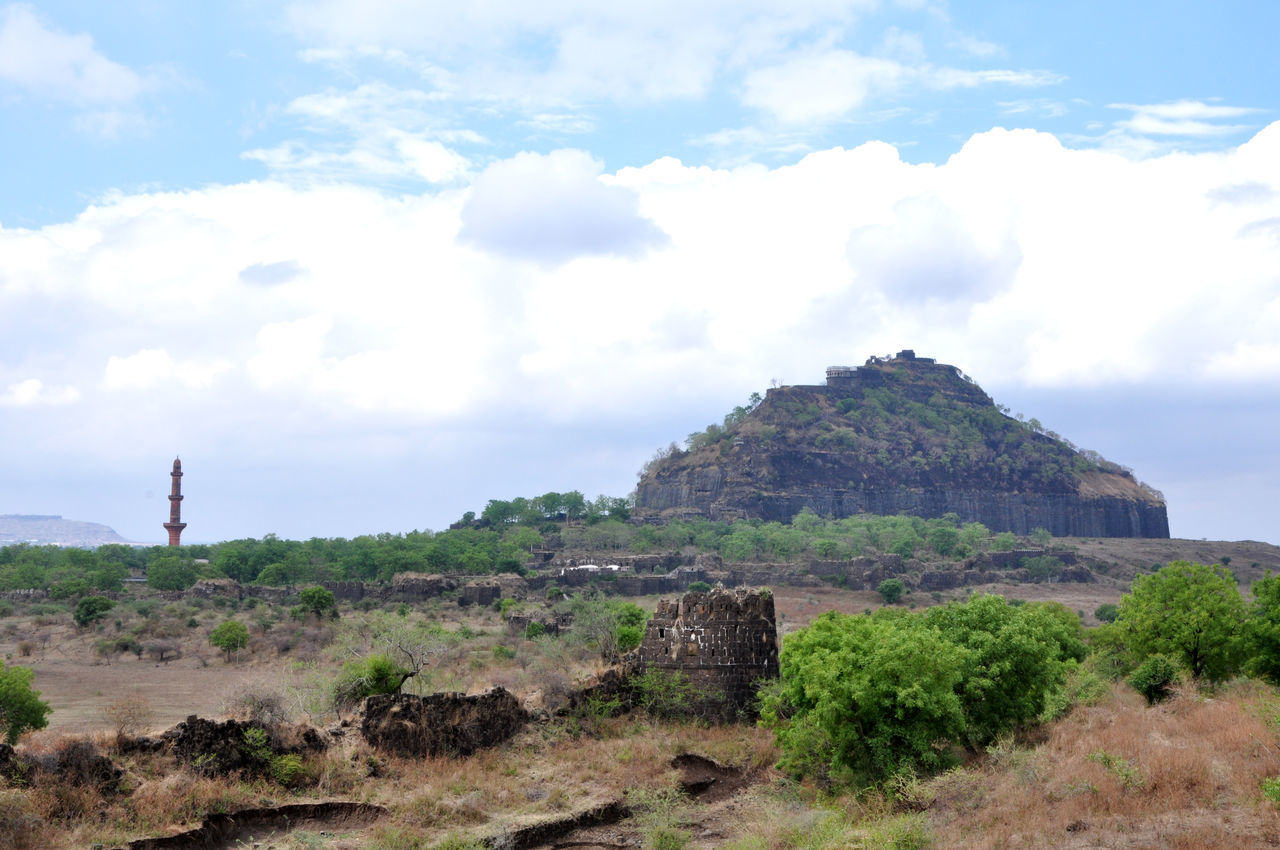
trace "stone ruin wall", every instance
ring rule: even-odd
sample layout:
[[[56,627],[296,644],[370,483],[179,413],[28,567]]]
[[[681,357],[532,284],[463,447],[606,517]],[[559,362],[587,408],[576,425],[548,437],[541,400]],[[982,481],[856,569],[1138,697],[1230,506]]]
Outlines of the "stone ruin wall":
[[[778,640],[773,596],[767,591],[729,591],[717,589],[706,593],[690,592],[677,601],[662,600],[648,625],[639,653],[639,665],[643,671],[656,670],[680,672],[689,678],[698,696],[695,712],[709,719],[729,721],[754,712],[754,696],[759,679],[778,678]]]

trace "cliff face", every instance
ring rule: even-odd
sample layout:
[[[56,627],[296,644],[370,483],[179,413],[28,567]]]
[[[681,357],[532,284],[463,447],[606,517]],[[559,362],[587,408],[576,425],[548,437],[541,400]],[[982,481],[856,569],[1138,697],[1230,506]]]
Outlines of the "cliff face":
[[[980,388],[954,368],[904,353],[893,359],[873,359],[857,370],[830,370],[827,385],[775,388],[758,406],[728,424],[691,437],[688,451],[675,451],[650,463],[637,486],[637,513],[670,516],[693,514],[719,519],[746,517],[787,521],[804,508],[837,518],[863,512],[937,517],[954,512],[964,521],[979,521],[993,530],[1024,534],[1040,526],[1059,536],[1120,537],[1169,537],[1166,508],[1161,495],[1136,481],[1130,472],[1090,452],[1081,452],[1033,421],[1027,425],[1004,414]]]

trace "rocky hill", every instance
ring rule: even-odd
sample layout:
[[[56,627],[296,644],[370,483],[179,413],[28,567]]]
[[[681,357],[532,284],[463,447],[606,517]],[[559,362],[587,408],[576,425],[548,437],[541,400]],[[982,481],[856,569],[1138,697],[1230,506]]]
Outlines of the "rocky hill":
[[[870,358],[862,368],[828,368],[826,385],[777,387],[750,408],[738,408],[720,425],[690,436],[685,451],[674,447],[656,456],[641,474],[635,501],[638,516],[698,515],[716,519],[747,518],[788,521],[806,506],[822,515],[841,517],[863,512],[938,517],[954,512],[963,521],[980,521],[993,530],[1025,534],[1042,527],[1056,536],[1168,538],[1167,510],[1162,495],[1137,480],[1130,471],[1092,452],[1080,450],[1032,419],[1026,422],[1012,417],[957,368],[904,351],[892,358]]]
[[[0,515],[0,546],[27,543],[38,545],[50,545],[92,547],[111,543],[122,544],[130,543],[108,526],[97,523],[64,519],[56,515]]]

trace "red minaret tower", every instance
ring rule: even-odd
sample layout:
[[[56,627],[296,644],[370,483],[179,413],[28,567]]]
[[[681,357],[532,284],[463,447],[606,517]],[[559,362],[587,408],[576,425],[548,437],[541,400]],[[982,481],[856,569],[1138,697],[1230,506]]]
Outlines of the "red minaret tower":
[[[180,511],[182,498],[181,491],[181,481],[182,473],[180,459],[175,458],[171,474],[172,482],[170,499],[170,520],[162,526],[169,532],[168,546],[180,546],[180,537],[182,530],[186,527],[186,523],[181,522]]]

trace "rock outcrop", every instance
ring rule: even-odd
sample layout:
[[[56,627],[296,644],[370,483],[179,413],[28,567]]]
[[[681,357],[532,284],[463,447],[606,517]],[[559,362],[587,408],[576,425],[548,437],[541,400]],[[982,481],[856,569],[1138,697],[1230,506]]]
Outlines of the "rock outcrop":
[[[857,369],[831,367],[826,385],[774,387],[757,406],[733,421],[692,437],[688,451],[675,450],[649,464],[637,487],[636,514],[663,517],[696,515],[716,519],[756,518],[787,522],[803,509],[838,518],[861,513],[939,517],[954,512],[963,522],[980,521],[992,530],[1025,534],[1042,527],[1056,536],[1168,538],[1167,508],[1159,493],[1137,481],[1129,470],[1070,444],[1031,419],[1027,424],[1005,414],[979,387],[955,368],[904,351],[894,358],[873,358]]]
[[[423,696],[404,694],[375,695],[366,698],[361,734],[372,746],[403,756],[465,756],[508,739],[517,733],[529,718],[514,695],[499,686],[483,694],[469,696],[458,693],[440,693]]]

